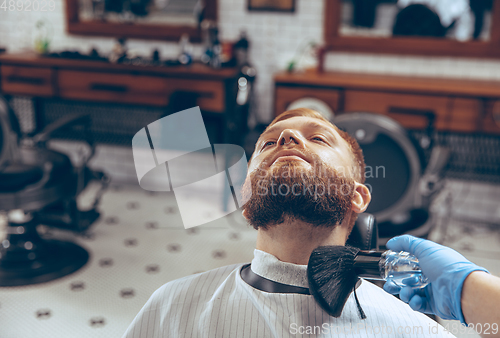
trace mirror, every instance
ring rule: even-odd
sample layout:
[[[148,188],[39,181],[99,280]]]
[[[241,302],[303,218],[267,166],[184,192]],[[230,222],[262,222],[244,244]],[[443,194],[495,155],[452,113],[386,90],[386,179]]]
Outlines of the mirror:
[[[463,41],[479,40],[484,41],[490,41],[492,0],[476,0],[472,1],[466,0],[413,0],[343,0],[341,7],[341,23],[339,30],[339,36],[360,36],[389,38],[395,36],[405,36],[438,37]]]
[[[146,24],[187,25],[187,26],[196,27],[202,10],[202,0],[131,0],[81,0],[79,8],[79,20],[83,22],[97,20],[109,22],[135,23]]]
[[[500,7],[496,1],[490,0],[325,0],[325,34],[326,50],[334,50],[379,53],[487,57],[500,57]]]
[[[200,24],[204,19],[216,21],[216,0],[67,0],[67,21],[68,32],[72,34],[102,36],[111,36],[119,38],[134,38],[168,40],[178,40],[184,34],[188,34],[191,42],[199,42],[201,38]]]

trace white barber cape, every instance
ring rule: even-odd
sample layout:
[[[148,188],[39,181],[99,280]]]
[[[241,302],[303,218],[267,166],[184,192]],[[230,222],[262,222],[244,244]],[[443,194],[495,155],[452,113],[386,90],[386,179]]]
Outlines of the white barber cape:
[[[155,291],[130,325],[123,337],[128,338],[167,337],[253,337],[257,338],[272,337],[453,337],[440,325],[421,313],[413,311],[409,306],[368,281],[363,280],[356,291],[360,304],[366,315],[367,319],[361,320],[353,292],[349,297],[339,318],[331,317],[317,305],[312,295],[300,293],[308,290],[306,266],[282,262],[274,256],[256,249],[250,267],[246,264],[236,264],[189,276],[169,282]],[[248,277],[242,277],[241,269],[244,276],[251,274],[254,278],[251,286],[247,283]],[[272,290],[262,291],[263,285],[270,285]]]

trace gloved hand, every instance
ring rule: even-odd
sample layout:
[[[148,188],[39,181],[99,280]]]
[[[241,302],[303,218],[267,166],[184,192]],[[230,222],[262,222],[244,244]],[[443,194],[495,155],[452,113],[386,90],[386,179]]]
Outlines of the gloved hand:
[[[421,312],[434,314],[444,319],[450,319],[459,320],[466,325],[461,306],[461,295],[463,284],[468,275],[474,271],[483,271],[488,272],[487,270],[474,264],[453,249],[443,246],[433,242],[408,235],[404,235],[393,238],[387,242],[386,246],[391,250],[396,251],[406,251],[416,256],[419,261],[420,266],[423,273],[429,279],[430,283],[423,288],[414,288],[410,286],[406,286],[402,288],[390,281],[387,281],[384,286],[384,290],[390,293],[395,294],[399,293],[401,300],[409,304],[412,309]]]

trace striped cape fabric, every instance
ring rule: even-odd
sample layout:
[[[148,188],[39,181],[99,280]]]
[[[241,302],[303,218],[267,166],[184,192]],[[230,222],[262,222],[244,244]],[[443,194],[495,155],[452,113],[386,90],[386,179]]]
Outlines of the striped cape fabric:
[[[367,318],[362,320],[359,315],[353,293],[351,293],[340,317],[336,318],[330,316],[318,306],[312,295],[293,292],[282,293],[261,291],[245,282],[240,273],[248,264],[235,264],[175,280],[165,284],[153,294],[135,318],[125,333],[123,338],[170,337],[236,337],[240,338],[289,337],[454,337],[440,325],[425,315],[414,311],[406,304],[365,279],[356,290],[358,298]]]

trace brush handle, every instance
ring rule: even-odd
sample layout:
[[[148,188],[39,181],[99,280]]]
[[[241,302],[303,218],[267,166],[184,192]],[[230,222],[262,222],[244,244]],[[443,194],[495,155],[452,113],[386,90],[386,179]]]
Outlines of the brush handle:
[[[405,251],[397,252],[389,250],[385,251],[366,251],[360,250],[357,254],[354,260],[354,267],[355,271],[358,276],[370,279],[391,280],[399,286],[423,287],[428,284],[428,279],[423,275],[419,265],[418,259],[414,256]]]
[[[383,253],[383,251],[359,251],[354,259],[354,266],[355,272],[357,276],[362,277],[373,279],[381,279],[380,261]]]
[[[409,286],[420,288],[426,286],[429,282],[428,278],[422,273],[418,259],[413,255],[404,251],[397,252],[390,250],[388,250],[383,253],[379,264],[381,277],[385,280],[390,280],[400,287]]]

